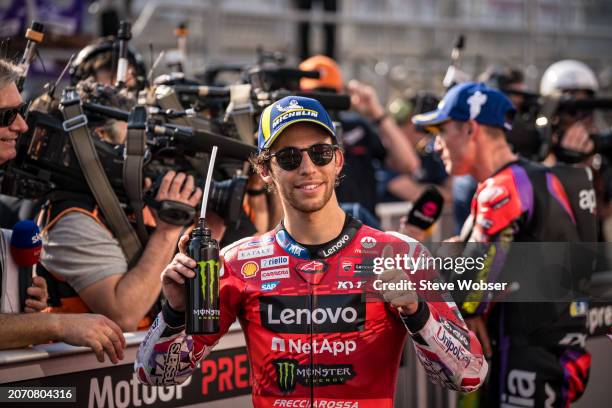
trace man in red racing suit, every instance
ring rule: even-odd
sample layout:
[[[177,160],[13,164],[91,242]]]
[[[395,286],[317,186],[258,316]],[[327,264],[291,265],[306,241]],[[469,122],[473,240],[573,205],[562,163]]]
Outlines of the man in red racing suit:
[[[425,301],[429,294],[420,293],[421,301],[404,301],[413,291],[378,291],[389,303],[376,298],[372,282],[377,279],[398,281],[385,272],[379,276],[374,271],[374,258],[394,253],[405,253],[416,258],[425,248],[415,240],[396,233],[385,233],[368,227],[344,213],[339,207],[333,191],[334,180],[342,163],[342,152],[335,148],[327,163],[317,153],[312,142],[335,139],[330,119],[320,122],[300,118],[300,113],[326,118],[327,114],[316,100],[299,97],[288,97],[272,105],[272,118],[262,117],[262,122],[286,126],[281,142],[297,146],[311,146],[298,153],[302,162],[292,167],[277,150],[278,167],[274,182],[279,191],[285,210],[284,222],[274,230],[258,237],[244,239],[224,248],[220,288],[220,333],[213,335],[186,335],[184,331],[184,313],[175,309],[185,307],[168,288],[171,280],[178,285],[183,279],[192,275],[189,269],[196,265],[180,253],[163,273],[164,291],[169,300],[149,331],[138,353],[135,368],[140,381],[147,384],[162,385],[181,383],[189,377],[200,360],[205,357],[237,318],[244,332],[250,361],[253,401],[255,407],[392,407],[400,358],[408,335],[412,336],[417,356],[431,380],[450,389],[468,392],[477,389],[483,382],[488,367],[477,339],[467,328],[453,300],[442,292],[432,301]],[[296,236],[305,230],[294,227],[305,219],[319,225],[322,231],[335,224],[334,233],[323,240],[301,244]],[[436,280],[431,271],[408,271],[411,280]],[[292,181],[291,189],[277,180],[287,176],[284,171],[314,184]],[[293,201],[292,194],[301,196],[299,202]],[[287,119],[282,114],[297,112]],[[309,209],[302,207],[316,201]],[[303,218],[294,217],[299,210]]]

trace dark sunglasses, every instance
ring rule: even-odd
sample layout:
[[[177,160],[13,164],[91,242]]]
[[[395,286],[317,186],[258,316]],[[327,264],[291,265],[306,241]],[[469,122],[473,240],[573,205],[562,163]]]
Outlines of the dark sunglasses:
[[[19,113],[24,118],[27,108],[27,104],[23,103],[16,107],[0,109],[0,127],[7,127],[13,124]]]
[[[330,144],[316,144],[306,148],[300,149],[296,147],[286,147],[270,155],[271,157],[275,157],[279,166],[286,171],[291,171],[300,167],[302,160],[302,152],[306,151],[312,162],[318,166],[324,166],[330,163],[334,156],[334,153],[338,146]]]

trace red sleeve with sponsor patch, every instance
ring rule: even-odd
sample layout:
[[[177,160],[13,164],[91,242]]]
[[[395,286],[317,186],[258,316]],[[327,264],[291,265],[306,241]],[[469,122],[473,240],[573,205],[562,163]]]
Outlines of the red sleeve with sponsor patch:
[[[513,222],[519,219],[524,212],[523,204],[521,200],[521,196],[513,175],[512,168],[508,167],[492,177],[479,184],[476,194],[472,202],[472,213],[474,217],[474,227],[469,241],[484,242],[489,242],[493,236],[510,226]]]

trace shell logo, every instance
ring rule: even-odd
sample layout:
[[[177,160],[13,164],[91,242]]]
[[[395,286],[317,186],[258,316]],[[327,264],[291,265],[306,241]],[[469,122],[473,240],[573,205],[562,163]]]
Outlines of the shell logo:
[[[255,276],[259,270],[259,265],[255,262],[251,261],[244,263],[241,269],[241,271],[242,275],[246,278],[251,278]]]

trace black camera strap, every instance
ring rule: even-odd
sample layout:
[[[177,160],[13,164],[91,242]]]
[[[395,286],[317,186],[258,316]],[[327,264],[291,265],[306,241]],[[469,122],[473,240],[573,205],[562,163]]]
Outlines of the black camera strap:
[[[62,98],[60,109],[64,118],[63,127],[70,137],[71,143],[89,187],[107,221],[110,228],[119,242],[128,261],[128,265],[133,266],[142,252],[142,245],[137,234],[132,227],[103,169],[87,126],[88,121],[83,112],[80,98],[74,89],[66,89]]]
[[[131,112],[128,119],[128,126],[123,173],[124,188],[130,205],[135,214],[137,230],[140,241],[144,243],[148,241],[148,234],[145,227],[143,213],[143,168],[146,145],[146,119],[147,115],[145,106],[136,106]]]

